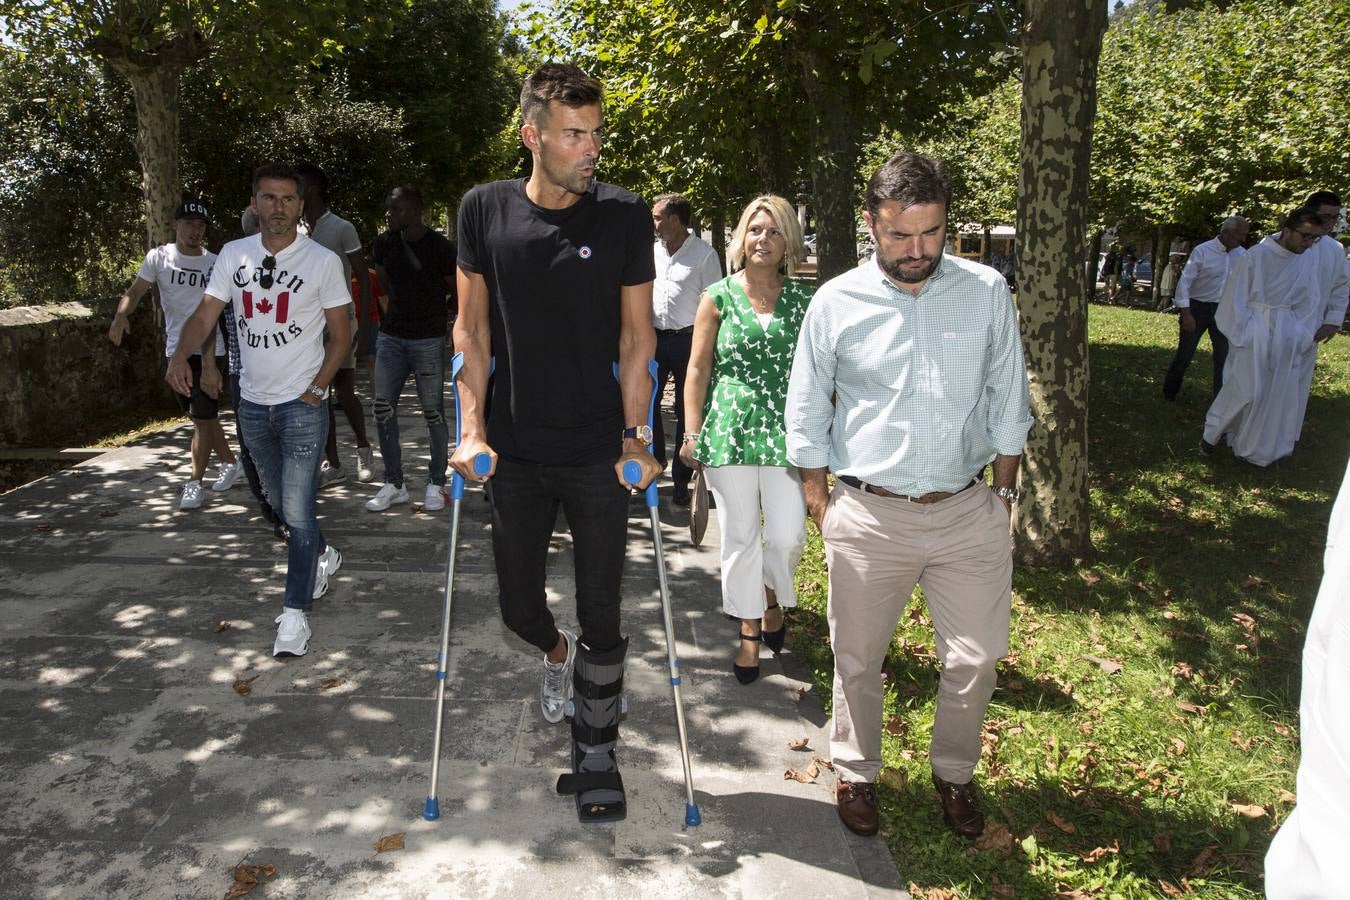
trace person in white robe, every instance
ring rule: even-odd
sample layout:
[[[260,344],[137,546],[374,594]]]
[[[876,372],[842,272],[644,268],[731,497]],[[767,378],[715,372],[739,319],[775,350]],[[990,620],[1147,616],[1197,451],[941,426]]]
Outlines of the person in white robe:
[[[1319,214],[1322,236],[1309,251],[1309,255],[1316,253],[1319,283],[1326,293],[1326,306],[1321,326],[1314,338],[1319,341],[1329,340],[1343,327],[1350,302],[1350,261],[1347,257],[1346,248],[1333,236],[1342,211],[1340,197],[1332,192],[1323,190],[1312,193],[1303,205]],[[1306,408],[1307,396],[1306,391],[1302,396],[1299,417],[1301,422]]]
[[[1269,900],[1316,900],[1345,897],[1350,883],[1350,865],[1345,844],[1350,833],[1350,464],[1332,512],[1324,561],[1324,574],[1308,628],[1303,654],[1300,705],[1301,759],[1296,777],[1297,804],[1274,838],[1265,858],[1265,888]]]
[[[1200,451],[1207,456],[1226,438],[1235,456],[1262,467],[1291,454],[1300,434],[1319,341],[1332,336],[1323,326],[1329,293],[1320,285],[1318,254],[1306,253],[1323,236],[1320,219],[1315,211],[1302,207],[1289,214],[1280,232],[1266,237],[1240,260],[1227,284],[1215,319],[1231,345],[1224,371],[1224,385],[1206,415]]]

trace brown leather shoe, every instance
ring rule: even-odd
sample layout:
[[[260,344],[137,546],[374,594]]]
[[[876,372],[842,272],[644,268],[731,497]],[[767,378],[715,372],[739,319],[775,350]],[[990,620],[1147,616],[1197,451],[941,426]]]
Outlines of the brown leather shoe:
[[[945,824],[958,836],[970,838],[978,837],[982,833],[984,826],[984,818],[979,806],[978,799],[973,781],[960,785],[945,781],[934,775],[933,780],[940,799]]]
[[[877,802],[875,788],[872,783],[862,782],[851,782],[840,780],[836,786],[836,798],[838,815],[845,826],[855,833],[866,836],[875,835],[879,829]]]

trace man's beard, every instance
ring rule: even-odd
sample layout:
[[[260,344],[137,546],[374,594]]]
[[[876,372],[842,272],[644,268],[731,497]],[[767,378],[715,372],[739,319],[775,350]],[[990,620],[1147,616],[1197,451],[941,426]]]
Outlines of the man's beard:
[[[908,258],[888,259],[883,256],[878,244],[876,255],[879,265],[887,275],[896,281],[903,283],[918,283],[926,281],[936,270],[942,261],[943,251],[932,257],[922,257],[921,260],[927,261],[928,265],[920,270],[907,271],[901,268],[901,264],[918,262],[920,260]]]
[[[566,170],[560,171],[554,170],[552,166],[545,165],[545,173],[551,182],[578,196],[582,196],[589,193],[596,180],[595,174],[584,176],[574,170]]]

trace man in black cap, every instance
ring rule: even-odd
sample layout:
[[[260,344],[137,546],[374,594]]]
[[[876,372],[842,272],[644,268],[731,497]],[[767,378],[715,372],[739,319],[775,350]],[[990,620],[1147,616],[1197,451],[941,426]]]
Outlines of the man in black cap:
[[[199,304],[217,256],[202,246],[209,214],[204,204],[197,199],[180,203],[175,212],[175,241],[150,250],[133,282],[121,298],[107,336],[118,346],[130,329],[129,317],[152,284],[158,287],[160,302],[165,318],[166,358],[174,355],[183,325]],[[211,489],[224,492],[234,485],[242,469],[226,438],[218,417],[218,399],[222,378],[225,347],[218,329],[213,328],[200,348],[193,348],[189,361],[192,372],[191,397],[175,394],[183,413],[189,415],[195,427],[191,445],[191,476],[181,489],[179,508],[185,510],[201,507],[204,499],[202,482],[212,450],[222,465]]]

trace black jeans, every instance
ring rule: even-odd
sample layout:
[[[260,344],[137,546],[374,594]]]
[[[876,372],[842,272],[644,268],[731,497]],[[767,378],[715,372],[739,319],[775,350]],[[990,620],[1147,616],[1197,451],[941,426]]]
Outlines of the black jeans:
[[[675,494],[687,493],[687,487],[692,477],[692,470],[679,458],[679,451],[685,429],[684,385],[692,347],[692,329],[685,331],[657,331],[656,361],[658,365],[658,405],[667,380],[673,376],[675,385],[674,407],[676,426],[672,472]],[[664,466],[668,460],[662,416],[658,407],[653,418],[653,449],[656,459]]]
[[[1177,350],[1166,373],[1163,388],[1164,397],[1171,399],[1180,391],[1185,373],[1194,356],[1201,338],[1207,331],[1211,340],[1213,363],[1213,395],[1217,396],[1222,386],[1223,369],[1229,347],[1228,342],[1215,323],[1215,315],[1218,307],[1218,303],[1192,302],[1189,308],[1197,326],[1191,333],[1179,328],[1179,341]]]
[[[487,485],[492,514],[492,540],[499,585],[499,603],[504,623],[521,638],[546,653],[554,648],[559,636],[546,600],[545,585],[547,556],[559,505],[571,530],[575,567],[577,617],[581,629],[580,640],[595,652],[605,652],[620,644],[620,586],[626,550],[628,494],[618,483],[612,463],[567,467],[530,464],[499,459],[496,472]]]

